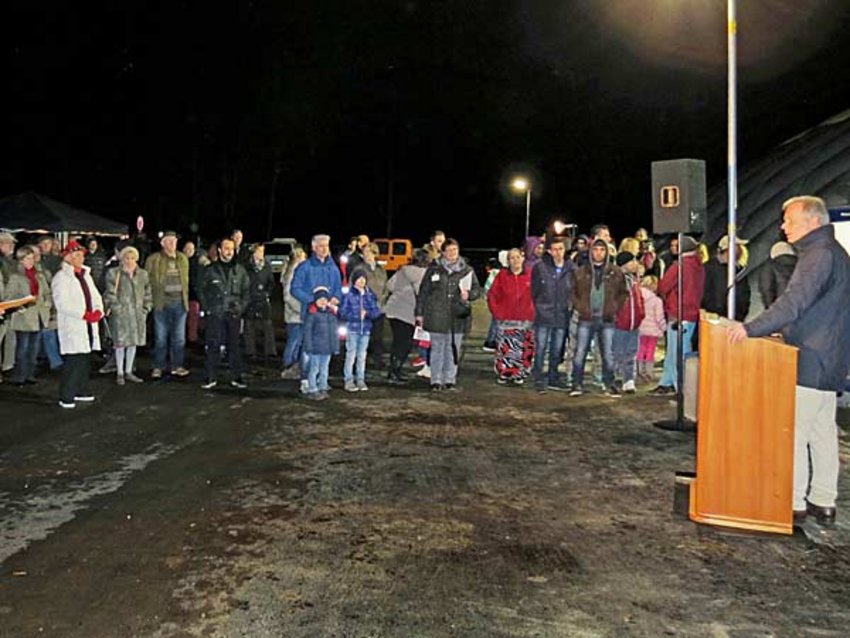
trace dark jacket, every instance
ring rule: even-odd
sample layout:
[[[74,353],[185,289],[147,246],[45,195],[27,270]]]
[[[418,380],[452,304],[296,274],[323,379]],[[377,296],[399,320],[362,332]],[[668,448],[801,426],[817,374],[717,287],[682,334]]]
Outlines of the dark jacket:
[[[759,285],[763,304],[766,309],[784,292],[793,273],[797,262],[797,256],[790,254],[783,254],[774,259],[771,259],[763,265],[759,273]]]
[[[794,244],[799,254],[796,267],[785,291],[770,307],[744,326],[750,337],[765,336],[781,330],[786,342],[799,348],[797,385],[822,390],[843,391],[850,362],[850,314],[847,310],[847,301],[850,297],[850,258],[840,244],[835,240],[833,227],[828,225],[813,230]]]
[[[241,316],[246,308],[249,297],[249,279],[244,267],[233,260],[226,262],[219,260],[204,268],[198,284],[198,294],[201,307],[205,314],[216,316]]]
[[[264,260],[261,264],[257,264],[252,258],[246,267],[249,279],[249,298],[245,314],[246,319],[271,319],[271,304],[270,297],[275,285],[274,275],[268,262]]]
[[[416,316],[423,317],[423,328],[430,332],[464,334],[471,325],[471,315],[458,319],[456,310],[462,305],[467,305],[479,297],[481,290],[477,277],[470,266],[460,257],[456,268],[452,269],[445,265],[442,257],[430,264],[422,279],[417,299]],[[460,299],[460,282],[466,278],[470,283],[468,303],[464,304]]]
[[[347,323],[348,332],[360,335],[371,335],[373,321],[379,318],[382,314],[378,304],[377,295],[367,286],[362,294],[354,287],[344,295],[339,312],[339,318]],[[361,317],[362,310],[366,310],[366,317]]]
[[[101,292],[103,291],[105,283],[104,275],[105,265],[109,256],[103,248],[99,247],[95,253],[89,252],[85,255],[84,264],[89,267],[92,278]]]
[[[325,310],[320,310],[314,303],[306,305],[307,310],[303,325],[303,348],[305,353],[309,355],[331,355],[338,354],[339,350],[338,324],[336,315],[328,305]]]
[[[628,293],[624,274],[618,266],[605,262],[603,278],[605,288],[602,315],[602,322],[613,322]],[[592,321],[591,296],[591,290],[593,283],[593,266],[591,261],[576,270],[574,277],[574,283],[572,299],[573,306],[581,321]]]
[[[703,309],[721,316],[726,316],[727,310],[727,299],[728,279],[727,264],[722,263],[713,257],[709,262],[704,265],[705,281],[701,304]],[[743,322],[749,312],[751,295],[750,284],[746,275],[739,266],[736,270],[735,303],[735,319]]]
[[[535,313],[535,324],[548,327],[567,328],[572,304],[573,280],[577,265],[566,259],[559,274],[550,254],[544,254],[540,260],[532,269],[531,282],[531,295],[533,300]]]

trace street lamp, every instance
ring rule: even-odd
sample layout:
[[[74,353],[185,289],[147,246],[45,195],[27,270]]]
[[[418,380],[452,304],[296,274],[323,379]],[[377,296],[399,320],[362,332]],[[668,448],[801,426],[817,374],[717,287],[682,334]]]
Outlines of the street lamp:
[[[512,188],[517,192],[526,192],[526,209],[525,232],[524,238],[529,236],[530,215],[531,195],[532,189],[530,181],[523,177],[516,177],[511,184]]]

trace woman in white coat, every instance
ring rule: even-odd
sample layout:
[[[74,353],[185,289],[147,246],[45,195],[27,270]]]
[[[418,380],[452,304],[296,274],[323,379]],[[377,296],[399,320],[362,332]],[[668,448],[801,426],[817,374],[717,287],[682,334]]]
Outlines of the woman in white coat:
[[[57,315],[60,350],[65,360],[62,373],[59,405],[63,408],[74,408],[77,402],[89,402],[94,400],[88,389],[90,370],[89,354],[100,349],[98,323],[103,317],[103,301],[87,267],[82,264],[87,250],[75,241],[70,241],[62,252],[63,262],[61,268],[53,278],[52,287],[53,300]]]

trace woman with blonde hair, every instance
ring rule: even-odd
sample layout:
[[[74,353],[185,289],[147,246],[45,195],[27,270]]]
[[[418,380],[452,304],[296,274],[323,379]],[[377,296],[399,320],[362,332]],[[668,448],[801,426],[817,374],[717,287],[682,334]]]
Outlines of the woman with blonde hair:
[[[107,271],[103,295],[108,324],[112,338],[116,363],[117,385],[125,385],[125,379],[137,384],[143,380],[134,374],[133,369],[137,348],[146,345],[146,318],[152,307],[152,293],[148,273],[138,266],[139,254],[134,246],[126,246],[119,253],[119,265]]]
[[[296,268],[308,258],[306,252],[301,246],[295,246],[281,278],[281,283],[283,288],[284,308],[284,318],[286,326],[286,343],[283,355],[283,370],[280,378],[289,379],[298,379],[301,374],[298,364],[301,359],[303,338],[301,312],[301,302],[291,293],[291,285]]]

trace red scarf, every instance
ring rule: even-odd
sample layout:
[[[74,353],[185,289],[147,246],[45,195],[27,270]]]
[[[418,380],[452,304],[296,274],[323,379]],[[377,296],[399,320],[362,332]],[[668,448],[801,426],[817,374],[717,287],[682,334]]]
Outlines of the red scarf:
[[[37,278],[37,272],[35,268],[27,268],[23,271],[25,275],[29,281],[30,289],[30,294],[37,297],[39,292],[39,286]]]

